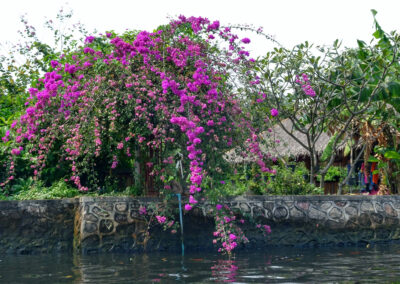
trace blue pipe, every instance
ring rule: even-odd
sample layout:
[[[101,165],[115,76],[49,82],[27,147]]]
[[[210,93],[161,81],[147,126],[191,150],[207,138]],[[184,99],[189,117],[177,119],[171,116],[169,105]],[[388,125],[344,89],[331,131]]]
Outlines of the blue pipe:
[[[181,242],[182,252],[182,256],[184,256],[184,243],[183,226],[183,218],[182,213],[181,198],[181,194],[177,193],[179,194],[176,194],[178,198],[179,204],[180,221],[181,233]]]

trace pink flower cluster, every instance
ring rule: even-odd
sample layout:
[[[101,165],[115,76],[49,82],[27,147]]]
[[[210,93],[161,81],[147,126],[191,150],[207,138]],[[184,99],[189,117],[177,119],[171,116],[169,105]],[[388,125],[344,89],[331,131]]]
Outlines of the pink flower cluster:
[[[156,218],[159,224],[161,224],[165,223],[167,218],[164,216],[156,216]]]
[[[51,63],[51,71],[45,74],[36,88],[30,88],[26,111],[2,140],[14,140],[11,158],[15,159],[25,148],[31,158],[31,168],[38,179],[48,162],[49,155],[53,153],[69,175],[65,178],[83,192],[92,187],[99,188],[106,178],[98,174],[100,170],[114,176],[125,160],[131,161],[133,154],[146,157],[141,174],[146,176],[146,182],[153,185],[155,180],[167,188],[171,188],[165,178],[167,171],[175,167],[173,152],[179,147],[188,159],[183,170],[190,173],[189,200],[184,209],[189,210],[197,203],[195,196],[201,189],[205,174],[210,172],[207,153],[221,153],[241,143],[231,133],[251,133],[252,137],[247,144],[263,171],[268,171],[250,120],[244,118],[237,97],[229,87],[228,78],[235,69],[226,65],[249,67],[248,52],[240,45],[251,42],[247,37],[240,40],[228,27],[221,27],[219,21],[210,22],[207,18],[181,16],[163,29],[154,32],[140,31],[131,43],[111,34],[101,37],[88,36],[82,49]],[[222,61],[212,55],[212,48],[217,47],[209,42],[210,36],[219,38],[227,42],[229,48],[221,51]],[[197,36],[193,37],[184,32],[188,25]],[[98,43],[109,46],[107,54],[100,49]],[[24,147],[28,142],[32,147]],[[159,157],[160,153],[167,155]]]
[[[139,210],[139,214],[142,215],[146,215],[147,213],[146,207],[140,207]]]
[[[212,233],[215,238],[213,241],[214,244],[221,243],[221,246],[218,250],[218,252],[223,252],[231,254],[232,250],[236,248],[240,242],[248,242],[248,240],[245,236],[243,232],[237,224],[242,224],[245,222],[242,219],[237,222],[236,217],[230,208],[226,205],[216,204],[215,218],[216,230]]]
[[[189,200],[190,206],[197,203],[197,201],[193,196],[194,193],[201,191],[200,185],[201,185],[203,178],[202,170],[201,166],[203,163],[200,156],[198,156],[202,154],[202,150],[196,148],[196,145],[201,143],[201,139],[197,136],[204,132],[204,127],[199,127],[193,122],[184,117],[177,117],[173,116],[171,119],[171,123],[175,124],[180,126],[181,131],[185,132],[189,142],[189,144],[186,149],[189,152],[188,157],[191,161],[190,164],[191,178],[190,176],[191,185],[189,190],[191,194]],[[185,206],[185,211],[192,208],[188,206]]]
[[[301,76],[301,78],[298,74],[296,77],[296,83],[300,84],[302,89],[306,95],[308,95],[312,97],[314,97],[316,94],[314,90],[311,86],[309,79],[307,75],[303,73]]]
[[[264,225],[258,224],[257,223],[256,228],[260,229],[263,235],[266,236],[271,233],[271,227],[268,225]]]
[[[272,108],[270,112],[271,112],[271,116],[275,117],[278,116],[279,113],[277,109],[273,108]]]

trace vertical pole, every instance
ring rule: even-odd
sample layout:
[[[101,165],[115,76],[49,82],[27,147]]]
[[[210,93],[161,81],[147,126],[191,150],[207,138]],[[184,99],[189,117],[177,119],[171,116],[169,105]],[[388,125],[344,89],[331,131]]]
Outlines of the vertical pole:
[[[177,194],[176,194],[178,198],[179,204],[180,221],[181,233],[181,239],[182,253],[182,257],[184,254],[184,243],[183,226],[183,218],[182,213],[181,198],[181,194],[179,193]]]

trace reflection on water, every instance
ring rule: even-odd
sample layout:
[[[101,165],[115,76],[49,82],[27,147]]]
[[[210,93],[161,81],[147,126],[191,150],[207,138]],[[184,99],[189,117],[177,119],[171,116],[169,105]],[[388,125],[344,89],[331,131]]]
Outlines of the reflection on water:
[[[153,283],[169,283],[173,282],[190,283],[230,282],[239,283],[291,283],[352,282],[356,281],[374,283],[396,281],[400,280],[400,245],[396,244],[367,248],[295,249],[283,249],[249,253],[241,252],[230,260],[220,255],[208,253],[191,253],[183,257],[177,254],[139,254],[135,255],[121,254],[79,255],[61,254],[54,255],[0,256],[0,283]]]

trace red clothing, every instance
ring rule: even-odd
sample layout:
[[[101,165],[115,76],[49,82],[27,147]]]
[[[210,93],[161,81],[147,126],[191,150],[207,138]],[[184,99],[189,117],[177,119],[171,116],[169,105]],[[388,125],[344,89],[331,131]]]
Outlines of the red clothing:
[[[374,170],[375,171],[377,167],[377,162],[373,162],[371,166],[372,180],[372,181],[374,184],[378,184],[379,180],[379,174],[375,173],[377,174],[373,174]]]

